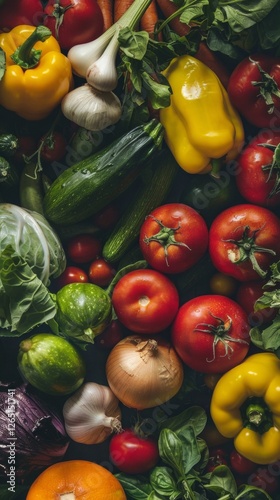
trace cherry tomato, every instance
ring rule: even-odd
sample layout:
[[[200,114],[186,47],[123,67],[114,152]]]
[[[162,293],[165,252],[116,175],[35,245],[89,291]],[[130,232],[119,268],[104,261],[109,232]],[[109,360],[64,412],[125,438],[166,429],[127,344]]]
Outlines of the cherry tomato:
[[[168,327],[174,319],[177,313],[179,305],[179,294],[174,284],[164,275],[152,269],[139,269],[128,273],[120,278],[115,287],[112,294],[112,304],[119,320],[125,327],[134,332],[143,334],[156,333],[162,331]]]
[[[124,338],[125,334],[125,329],[121,323],[116,319],[117,320],[112,320],[110,324],[108,326],[102,333],[97,336],[94,343],[102,348],[111,350],[118,342]]]
[[[188,269],[194,265],[203,256],[206,251],[208,243],[208,229],[206,223],[200,214],[191,207],[181,203],[169,203],[156,208],[145,219],[140,230],[139,242],[141,251],[145,259],[151,267],[163,273],[178,273]]]
[[[232,277],[228,275],[222,274],[224,273],[216,273],[211,277],[210,282],[210,289],[212,293],[227,296],[233,296],[236,290],[237,286],[237,281]]]
[[[237,290],[236,296],[236,300],[246,312],[248,316],[248,320],[251,326],[260,326],[271,321],[276,315],[276,310],[272,308],[265,308],[258,311],[254,311],[254,306],[256,301],[263,295],[264,291],[263,286],[265,282],[263,281],[248,281],[240,284]]]
[[[88,263],[93,260],[98,258],[100,255],[102,250],[102,246],[101,241],[97,238],[91,235],[87,234],[81,234],[71,238],[68,242],[66,246],[66,253],[68,258],[72,261],[76,263]]]
[[[157,442],[152,436],[142,437],[133,430],[129,429],[124,429],[123,431],[113,436],[110,441],[109,446],[109,456],[112,463],[121,471],[127,474],[141,474],[146,472],[153,468],[157,463],[159,459],[159,454]]]
[[[120,212],[119,208],[116,203],[112,203],[108,205],[103,209],[96,214],[95,213],[93,220],[94,224],[100,229],[108,229],[114,226],[114,225],[118,220],[120,216]]]
[[[227,465],[228,467],[228,457],[227,453],[224,449],[219,447],[220,448],[213,448],[209,449],[209,457],[208,462],[206,468],[206,472],[212,472],[217,466],[222,465]]]
[[[233,471],[235,473],[242,475],[246,475],[250,474],[254,471],[255,471],[258,466],[259,465],[241,455],[240,453],[235,450],[232,450],[229,457],[230,464]]]
[[[22,164],[24,163],[24,156],[28,157],[30,156],[36,151],[37,147],[36,141],[34,137],[29,135],[23,135],[18,138],[18,147],[15,153],[14,158],[14,159],[17,163]]]
[[[102,258],[98,258],[93,261],[90,265],[88,273],[90,282],[95,284],[101,287],[105,287],[109,285],[116,273],[116,271],[112,265]]]
[[[267,494],[272,495],[279,491],[280,486],[279,471],[279,462],[275,464],[271,464],[267,466],[260,466],[248,477],[247,482],[249,485],[263,489]]]
[[[88,276],[84,270],[78,267],[72,266],[68,266],[62,273],[55,281],[54,286],[55,284],[55,288],[59,289],[68,284],[73,283],[78,283],[76,282],[84,283],[88,282]]]
[[[39,142],[39,147],[43,141],[43,146],[40,153],[41,158],[44,162],[51,163],[56,161],[60,161],[64,156],[66,151],[67,144],[66,140],[62,134],[57,131],[55,131],[50,134],[48,134],[42,137]]]
[[[229,208],[222,212],[215,218],[210,227],[209,234],[209,254],[215,268],[220,272],[227,274],[240,281],[260,280],[265,277],[271,264],[279,259],[280,255],[280,220],[273,212],[266,208],[250,204],[240,204]]]
[[[238,364],[243,360],[248,352],[250,344],[249,332],[250,328],[245,311],[234,301],[227,297],[219,295],[202,295],[189,300],[180,307],[172,326],[171,338],[173,346],[184,363],[192,369],[202,373],[224,373]]]
[[[237,159],[238,165],[236,179],[237,189],[246,201],[265,207],[275,207],[280,205],[279,174],[276,147],[280,148],[280,132],[274,132],[270,129],[263,129],[252,140],[242,152]]]
[[[61,0],[58,2],[55,0],[49,0],[46,4],[44,10],[45,17],[44,21],[44,25],[48,27],[52,32],[53,36],[58,40],[60,46],[64,51],[68,51],[72,47],[79,44],[90,42],[98,37],[102,34],[104,26],[103,16],[100,8],[96,0]]]

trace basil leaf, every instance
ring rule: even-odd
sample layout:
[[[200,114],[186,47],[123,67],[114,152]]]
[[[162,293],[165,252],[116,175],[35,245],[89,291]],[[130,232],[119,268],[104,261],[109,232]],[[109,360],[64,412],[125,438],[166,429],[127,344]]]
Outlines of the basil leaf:
[[[172,431],[168,429],[163,429],[160,433],[158,441],[159,451],[160,456],[164,462],[171,466],[174,470],[182,476],[184,476],[183,453],[183,447],[182,442],[176,434]]]
[[[263,490],[253,486],[243,485],[239,488],[236,498],[234,499],[237,500],[242,499],[247,500],[272,500],[272,497]]]
[[[176,498],[180,498],[181,494],[180,490],[177,489],[177,485],[175,479],[172,474],[172,470],[170,468],[162,466],[158,466],[153,469],[150,475],[150,482],[154,490],[159,494],[166,497],[170,500],[175,500]]]
[[[189,426],[188,428],[184,428],[183,432],[179,430],[178,434],[183,445],[183,460],[184,472],[186,476],[196,464],[200,461],[201,457],[199,446],[198,447],[196,436],[193,427]]]
[[[221,466],[217,466],[211,474],[209,484],[205,484],[204,486],[207,490],[211,490],[220,496],[224,495],[229,492],[235,500],[236,499],[237,493],[237,487],[236,482],[233,475],[228,467],[224,465],[219,465]]]
[[[190,426],[192,426],[196,437],[197,437],[203,430],[207,422],[207,417],[206,413],[204,409],[198,406],[194,406],[184,410],[179,414],[173,417],[170,417],[160,424],[160,429],[167,428],[175,432],[182,432]]]
[[[153,490],[151,485],[146,477],[140,475],[134,476],[126,475],[122,473],[117,473],[115,475],[122,485],[128,497],[134,500],[148,500],[150,494]]]

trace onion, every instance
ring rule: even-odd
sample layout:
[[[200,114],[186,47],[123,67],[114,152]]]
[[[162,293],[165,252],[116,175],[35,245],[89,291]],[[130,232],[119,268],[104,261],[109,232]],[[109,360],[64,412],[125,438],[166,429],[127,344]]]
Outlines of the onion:
[[[147,338],[146,336],[132,335],[121,340],[111,351],[107,359],[106,366],[106,372],[108,384],[115,395],[125,406],[140,410],[154,407],[162,404],[172,398],[179,390],[183,382],[183,366],[182,362],[169,342],[157,336],[156,338]]]
[[[119,432],[122,430],[120,418],[121,414],[118,400],[109,387],[92,382],[89,382],[84,384],[72,395],[65,402],[63,408],[63,413],[66,431],[67,433],[74,441],[85,444],[96,444],[104,442],[113,432]]]

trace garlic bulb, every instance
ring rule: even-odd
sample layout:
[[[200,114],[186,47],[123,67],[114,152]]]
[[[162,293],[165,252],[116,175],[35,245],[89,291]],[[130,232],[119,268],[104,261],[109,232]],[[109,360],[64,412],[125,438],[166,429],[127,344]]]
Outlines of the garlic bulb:
[[[119,46],[118,41],[118,32],[117,30],[106,49],[103,53],[100,58],[92,63],[87,70],[86,77],[88,83],[94,87],[94,88],[104,92],[108,92],[113,90],[116,88],[118,81],[118,77],[116,65],[116,58]]]
[[[113,432],[119,432],[122,430],[121,421],[121,412],[119,406],[119,401],[109,387],[92,382],[87,382],[80,387],[77,391],[66,400],[63,407],[63,412],[65,428],[68,435],[73,441],[85,444],[96,444],[104,442]]]
[[[88,130],[93,131],[99,131],[118,122],[121,116],[122,109],[120,99],[112,92],[103,92],[96,89],[87,83],[66,94],[61,103],[61,108],[62,112],[67,119]]]

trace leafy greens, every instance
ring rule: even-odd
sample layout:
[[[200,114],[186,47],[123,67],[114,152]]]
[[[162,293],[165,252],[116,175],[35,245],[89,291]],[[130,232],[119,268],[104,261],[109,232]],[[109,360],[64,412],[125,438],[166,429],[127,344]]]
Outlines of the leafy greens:
[[[66,267],[66,259],[64,251],[59,239],[54,231],[44,217],[37,213],[31,212],[12,204],[2,203],[0,207],[0,335],[5,336],[12,334],[18,336],[26,333],[38,325],[46,322],[53,318],[56,312],[55,304],[48,289],[51,279],[60,275]]]

